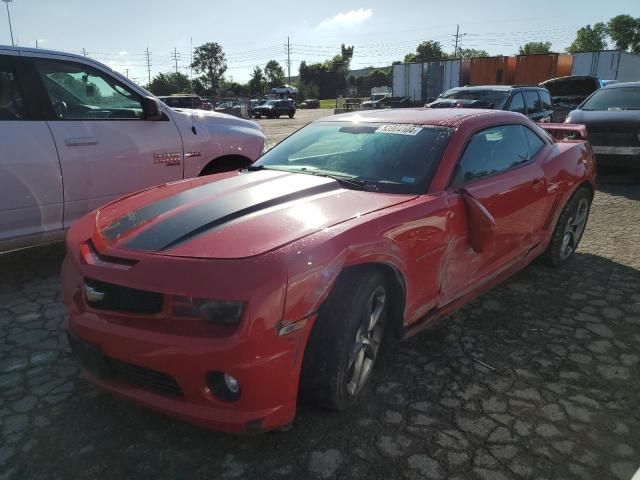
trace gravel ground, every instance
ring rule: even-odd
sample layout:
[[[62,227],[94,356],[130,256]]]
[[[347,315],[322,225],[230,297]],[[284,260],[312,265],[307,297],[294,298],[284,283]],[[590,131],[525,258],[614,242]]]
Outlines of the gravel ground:
[[[64,313],[59,301],[59,270],[65,249],[60,245],[0,257],[0,479],[73,479],[77,478],[194,479],[316,479],[462,479],[485,480],[522,479],[630,479],[640,463],[640,185],[605,186],[597,194],[581,249],[566,267],[556,270],[534,264],[464,308],[438,327],[401,344],[387,344],[361,404],[348,412],[330,413],[301,404],[293,431],[243,438],[207,431],[138,408],[96,390],[82,379],[64,337]],[[260,120],[272,140],[324,112],[300,112],[296,121]]]

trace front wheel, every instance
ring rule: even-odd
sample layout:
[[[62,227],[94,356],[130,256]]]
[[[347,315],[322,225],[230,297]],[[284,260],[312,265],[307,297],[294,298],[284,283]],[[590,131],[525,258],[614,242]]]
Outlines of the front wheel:
[[[559,266],[565,263],[575,253],[586,227],[591,205],[592,196],[588,189],[581,187],[574,194],[564,207],[559,217],[550,242],[543,256],[543,260],[547,263],[553,266]]]
[[[347,408],[356,402],[370,378],[376,360],[383,336],[388,307],[389,295],[387,284],[382,274],[374,270],[357,270],[344,273],[340,276],[328,298],[321,306],[305,352],[301,382],[301,387],[304,398],[322,407],[340,410]]]
[[[293,113],[289,113],[288,115],[290,119],[293,119],[295,113],[291,112]]]

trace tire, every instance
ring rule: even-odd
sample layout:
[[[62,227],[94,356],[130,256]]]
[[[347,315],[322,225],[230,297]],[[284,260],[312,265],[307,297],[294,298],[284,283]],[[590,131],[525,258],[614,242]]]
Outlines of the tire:
[[[277,119],[280,117],[280,113],[276,110],[277,111],[274,111],[272,118]]]
[[[294,118],[294,114],[296,113],[289,113],[288,116],[291,120],[292,119]]]
[[[561,266],[571,258],[577,248],[585,230],[590,210],[592,199],[591,191],[584,187],[580,187],[569,200],[563,209],[559,217],[555,227],[549,244],[542,256],[542,260],[549,265],[555,267]]]
[[[303,362],[301,381],[301,393],[303,398],[321,407],[337,410],[342,410],[355,404],[370,378],[383,336],[390,296],[390,291],[381,272],[369,269],[357,269],[341,274],[328,298],[321,306],[307,345]]]

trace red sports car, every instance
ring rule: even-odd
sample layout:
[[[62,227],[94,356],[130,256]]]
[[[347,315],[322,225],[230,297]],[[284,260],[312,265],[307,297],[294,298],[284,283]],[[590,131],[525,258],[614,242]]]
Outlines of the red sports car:
[[[383,336],[405,337],[431,325],[541,256],[555,266],[571,258],[584,232],[594,191],[595,160],[580,125],[537,125],[518,113],[460,109],[412,110],[404,109],[340,115],[312,123],[267,152],[248,170],[177,182],[141,191],[107,205],[78,221],[68,233],[63,275],[64,300],[69,312],[69,341],[91,380],[109,391],[143,405],[203,426],[225,431],[251,433],[283,427],[294,420],[298,393],[325,407],[341,409],[353,404],[369,380]]]

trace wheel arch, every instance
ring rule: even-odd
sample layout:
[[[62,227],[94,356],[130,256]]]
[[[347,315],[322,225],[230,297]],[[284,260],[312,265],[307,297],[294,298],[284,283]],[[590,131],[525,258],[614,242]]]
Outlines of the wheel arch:
[[[381,273],[385,279],[389,288],[390,293],[389,322],[388,327],[390,327],[396,339],[402,338],[404,331],[404,314],[406,302],[406,282],[404,277],[400,271],[394,266],[388,263],[380,262],[368,262],[345,266],[339,274],[330,289],[332,290],[335,286],[339,277],[349,273],[356,272],[365,274],[369,271],[377,271]]]
[[[207,175],[240,169],[249,166],[253,161],[247,157],[242,155],[222,155],[211,160],[202,168],[198,176],[202,176]]]

